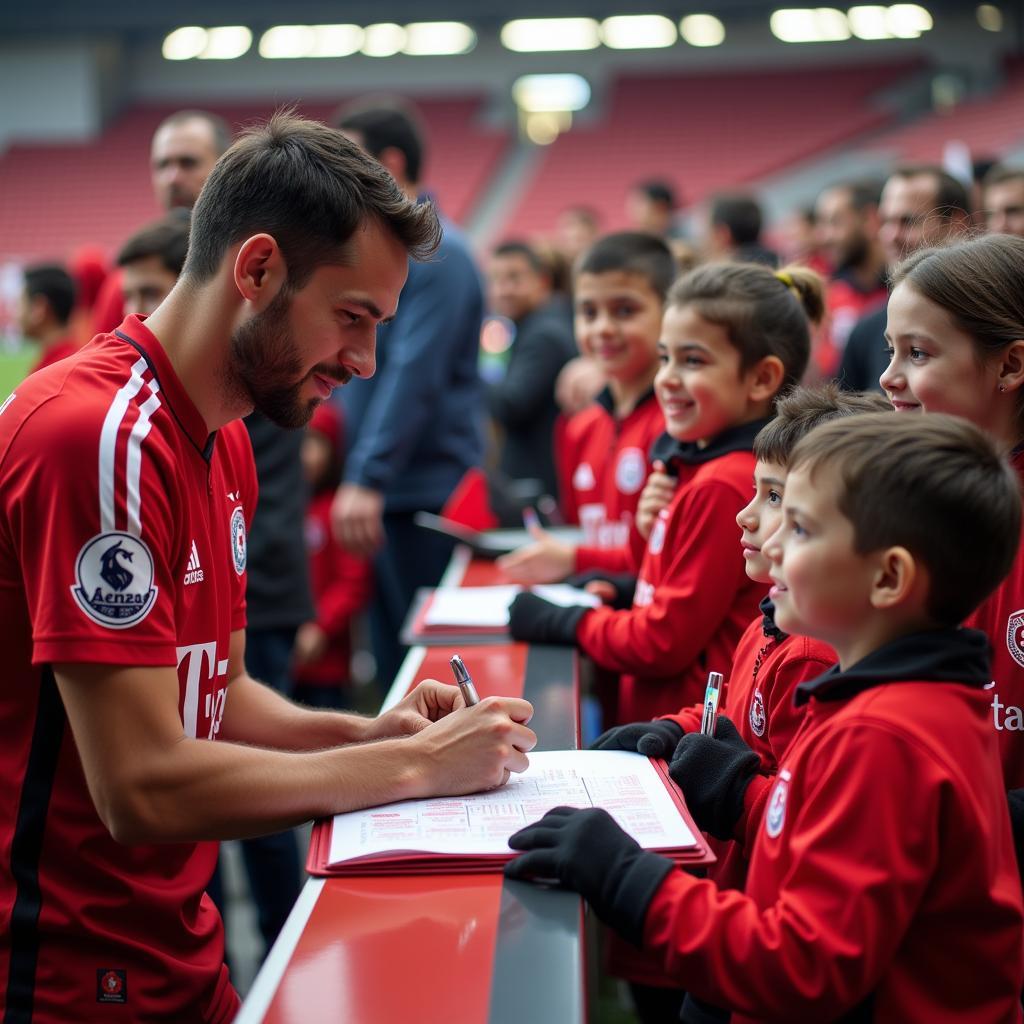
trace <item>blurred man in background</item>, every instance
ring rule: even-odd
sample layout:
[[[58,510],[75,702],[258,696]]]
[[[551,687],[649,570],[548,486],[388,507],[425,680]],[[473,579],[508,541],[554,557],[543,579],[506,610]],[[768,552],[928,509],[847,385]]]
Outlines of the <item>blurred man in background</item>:
[[[125,314],[147,316],[155,310],[175,285],[184,265],[188,247],[190,215],[188,211],[179,209],[171,212],[168,216],[148,225],[129,238],[119,251],[116,262],[120,269],[122,298]]]
[[[662,180],[648,180],[639,183],[631,188],[627,196],[627,211],[631,224],[636,230],[648,232],[664,239],[678,236],[678,231],[675,218],[678,205],[676,193],[670,184]]]
[[[71,354],[78,348],[69,333],[69,323],[75,301],[75,286],[72,277],[64,267],[56,264],[39,264],[25,268],[23,289],[19,302],[18,321],[21,334],[39,348],[39,357],[30,372],[34,372]]]
[[[986,227],[989,232],[1012,234],[1024,238],[1024,167],[995,166],[984,179],[982,199]]]
[[[709,256],[714,259],[759,263],[777,268],[779,262],[777,254],[760,243],[763,217],[760,205],[752,196],[740,193],[720,193],[712,197],[708,213],[708,230],[706,242]]]

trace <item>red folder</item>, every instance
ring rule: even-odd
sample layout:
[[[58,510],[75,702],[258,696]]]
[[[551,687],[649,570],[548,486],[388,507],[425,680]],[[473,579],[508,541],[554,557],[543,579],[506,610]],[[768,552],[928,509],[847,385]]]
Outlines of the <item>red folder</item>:
[[[312,831],[306,866],[308,874],[324,877],[438,874],[465,874],[498,873],[516,854],[459,855],[428,853],[412,850],[400,850],[379,855],[356,858],[337,864],[328,864],[333,818],[325,818],[316,822]],[[655,850],[682,867],[702,866],[714,863],[716,858],[687,809],[681,793],[668,775],[668,766],[664,761],[651,759],[680,814],[695,838],[695,844],[691,847]]]

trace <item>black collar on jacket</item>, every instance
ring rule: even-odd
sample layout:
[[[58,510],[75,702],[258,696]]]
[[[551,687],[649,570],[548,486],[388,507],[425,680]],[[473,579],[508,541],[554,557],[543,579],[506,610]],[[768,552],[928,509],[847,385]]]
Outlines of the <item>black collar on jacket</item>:
[[[602,390],[595,398],[596,403],[600,405],[611,415],[615,416],[615,400],[610,388],[606,385]],[[636,402],[631,412],[639,408],[648,401],[654,399],[655,395],[653,385],[649,389],[642,394]]]
[[[658,460],[664,463],[670,476],[678,476],[678,464],[695,465],[703,464],[735,451],[751,451],[755,435],[770,420],[766,418],[727,428],[714,437],[702,448],[695,442],[681,442],[666,433],[661,434],[652,444],[649,456],[651,462]]]
[[[774,618],[775,607],[773,601],[767,595],[759,604],[759,610],[763,613],[762,626],[762,630],[765,637],[776,641],[780,641],[786,638],[787,634],[780,629],[776,624]]]

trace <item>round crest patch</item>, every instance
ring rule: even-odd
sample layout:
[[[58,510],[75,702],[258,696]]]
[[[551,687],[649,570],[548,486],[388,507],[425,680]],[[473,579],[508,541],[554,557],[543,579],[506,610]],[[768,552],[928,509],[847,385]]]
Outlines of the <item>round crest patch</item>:
[[[754,690],[749,710],[749,722],[753,733],[759,737],[763,736],[765,728],[766,720],[763,697],[759,687]]]
[[[1024,608],[1013,613],[1008,617],[1006,640],[1009,652],[1018,664],[1024,667]]]
[[[781,832],[784,824],[789,784],[791,776],[788,770],[783,769],[779,774],[777,781],[771,795],[765,818],[765,828],[767,835],[771,838],[776,838]]]
[[[652,555],[656,555],[660,554],[664,547],[665,540],[667,529],[666,518],[660,513],[652,528],[648,543],[648,550]]]
[[[635,494],[642,488],[646,478],[646,462],[643,451],[639,448],[634,447],[623,449],[616,466],[616,485],[619,491],[624,494]]]
[[[230,536],[234,569],[237,575],[241,576],[245,571],[247,559],[247,538],[244,514],[241,506],[237,506],[231,514],[230,527]]]
[[[113,531],[95,536],[81,548],[76,565],[76,585],[71,588],[74,598],[84,613],[93,621],[108,628],[121,629],[131,627],[144,619],[153,606],[158,590],[154,583],[154,564],[149,548],[141,538],[125,533]]]

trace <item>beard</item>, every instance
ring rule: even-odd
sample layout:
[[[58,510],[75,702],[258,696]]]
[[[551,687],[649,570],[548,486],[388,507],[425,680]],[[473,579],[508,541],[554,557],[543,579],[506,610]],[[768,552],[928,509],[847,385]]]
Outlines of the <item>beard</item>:
[[[302,373],[302,357],[289,320],[291,293],[284,287],[263,313],[247,321],[235,330],[231,339],[231,386],[240,398],[278,426],[293,429],[305,426],[320,403],[320,399],[303,399],[301,392],[304,384],[315,374],[340,384],[350,378],[338,365],[318,365],[307,373]]]
[[[861,234],[850,239],[838,255],[836,270],[841,271],[854,269],[863,265],[868,257],[870,250],[869,238],[865,235]]]

